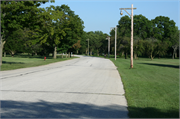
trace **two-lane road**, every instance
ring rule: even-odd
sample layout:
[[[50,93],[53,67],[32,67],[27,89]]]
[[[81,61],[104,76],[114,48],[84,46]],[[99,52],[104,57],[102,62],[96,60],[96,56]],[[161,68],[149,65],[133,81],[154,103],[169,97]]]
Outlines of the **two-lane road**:
[[[26,118],[42,118],[46,117],[51,118],[128,118],[127,104],[126,100],[124,96],[124,91],[120,76],[115,66],[110,60],[102,58],[80,56],[80,58],[65,61],[51,64],[44,66],[34,67],[15,70],[9,71],[1,71],[1,79],[0,77],[1,85],[1,94],[0,98],[1,102],[1,117],[12,118],[14,117],[19,118],[21,117]]]

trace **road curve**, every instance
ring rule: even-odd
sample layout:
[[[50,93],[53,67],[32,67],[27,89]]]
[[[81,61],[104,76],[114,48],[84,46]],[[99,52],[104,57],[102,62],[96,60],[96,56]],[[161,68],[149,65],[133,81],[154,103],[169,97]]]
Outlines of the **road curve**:
[[[108,59],[93,57],[83,56],[79,56],[80,58],[54,63],[48,65],[14,70],[8,71],[1,71],[0,84],[1,89],[0,93],[1,107],[1,118],[67,118],[128,118],[127,102],[124,96],[124,91],[120,76],[114,64]]]

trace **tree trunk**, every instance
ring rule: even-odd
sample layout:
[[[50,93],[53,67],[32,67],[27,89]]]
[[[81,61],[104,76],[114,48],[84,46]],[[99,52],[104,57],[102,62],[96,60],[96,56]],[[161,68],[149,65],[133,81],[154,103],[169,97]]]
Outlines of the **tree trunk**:
[[[53,58],[56,59],[56,52],[57,54],[56,50],[57,48],[55,45],[54,49]]]
[[[137,59],[137,55],[138,54],[134,53],[134,59]]]
[[[68,58],[70,58],[70,52],[68,52]]]
[[[2,56],[4,45],[6,42],[5,40],[4,42],[1,35],[0,46],[0,68],[2,64]]]
[[[10,51],[11,56],[14,57],[15,51]]]
[[[173,49],[173,52],[172,59],[174,59],[174,55],[175,53]]]
[[[62,54],[62,59],[63,57],[63,52]]]
[[[37,53],[35,52],[36,57],[37,55]]]
[[[124,56],[124,50],[122,53],[122,56]]]
[[[67,51],[66,53],[66,59],[67,57]]]
[[[152,59],[153,61],[152,52],[150,58],[151,56],[151,61]]]
[[[4,57],[6,57],[6,52],[4,52]]]
[[[78,51],[77,49],[77,53],[78,55]]]
[[[90,54],[92,57],[92,51],[91,49]]]
[[[125,59],[127,59],[127,55],[128,55],[126,51],[125,55]]]
[[[2,64],[2,56],[3,48],[2,39],[1,37],[0,46],[0,67]]]
[[[177,58],[177,50],[175,53],[175,58]]]
[[[87,51],[88,52],[86,48],[86,54],[87,56],[88,54]]]

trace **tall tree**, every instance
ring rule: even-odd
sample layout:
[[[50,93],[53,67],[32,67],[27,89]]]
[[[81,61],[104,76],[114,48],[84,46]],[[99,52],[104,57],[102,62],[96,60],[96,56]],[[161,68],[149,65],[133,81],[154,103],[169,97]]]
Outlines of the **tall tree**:
[[[159,52],[157,49],[159,42],[157,39],[153,38],[147,38],[144,42],[145,50],[147,54],[151,59],[152,61],[154,58]]]
[[[68,28],[65,32],[66,34],[58,47],[62,47],[66,49],[68,50],[66,51],[72,52],[72,48],[75,43],[77,43],[78,40],[81,40],[81,36],[83,35],[84,24],[83,26],[84,23],[77,14],[76,16],[74,12],[74,11],[71,10],[69,6],[65,5],[60,5],[62,6],[56,6],[56,9],[54,10],[58,10],[63,12],[65,16],[66,14],[67,16],[66,21],[67,19],[69,23],[64,26],[64,28]]]
[[[137,36],[143,39],[145,39],[149,37],[150,37],[150,33],[152,30],[152,26],[151,28],[152,24],[145,16],[141,15],[135,15],[133,19],[134,20],[133,25],[134,23],[133,29],[134,27],[133,34],[135,36]]]
[[[40,21],[37,20],[39,16],[38,16],[37,12],[39,11],[37,7],[44,3],[48,2],[48,0],[44,1],[43,0],[41,1],[1,1],[1,30],[0,47],[0,67],[2,64],[2,55],[3,47],[7,40],[9,35],[11,34],[18,29],[23,29],[24,27],[28,27],[31,29],[33,29],[40,24]],[[54,0],[51,0],[51,2],[54,2]]]
[[[66,28],[65,28],[62,26],[66,23],[68,23],[66,19],[66,15],[64,15],[62,11],[57,10],[56,11],[54,6],[49,6],[51,7],[46,7],[46,9],[40,9],[44,12],[41,13],[45,13],[43,15],[45,18],[43,24],[44,22],[44,27],[43,25],[42,30],[39,30],[42,36],[40,39],[39,38],[41,44],[45,44],[49,45],[54,48],[53,54],[53,58],[56,58],[57,47],[66,34],[65,31]]]
[[[177,49],[179,48],[179,44],[180,30],[179,32],[178,27],[176,27],[176,29],[175,33],[171,34],[170,38],[171,42],[171,47],[173,48],[172,59],[174,59],[174,57],[177,57]]]
[[[157,17],[156,18],[152,20],[153,28],[152,35],[151,33],[152,37],[153,37],[157,39],[162,41],[163,42],[168,42],[170,43],[169,37],[170,39],[171,34],[174,34],[175,32],[175,22],[168,17],[163,16],[159,16]]]
[[[134,58],[137,59],[137,55],[142,55],[145,49],[144,44],[142,43],[144,43],[142,38],[141,38],[137,36],[135,36],[134,39],[133,44]]]

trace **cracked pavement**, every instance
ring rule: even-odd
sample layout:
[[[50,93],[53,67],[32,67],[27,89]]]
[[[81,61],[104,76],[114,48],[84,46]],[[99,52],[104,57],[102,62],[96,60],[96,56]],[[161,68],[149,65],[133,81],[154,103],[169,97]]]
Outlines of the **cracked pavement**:
[[[127,102],[124,95],[124,89],[121,80],[120,76],[114,64],[108,59],[86,56],[77,56],[81,58],[78,58],[50,64],[43,66],[33,67],[14,70],[6,71],[1,71],[0,84],[1,89],[0,93],[1,105],[1,118],[12,118],[14,117],[19,118],[46,118],[44,117],[53,118],[128,118]]]

